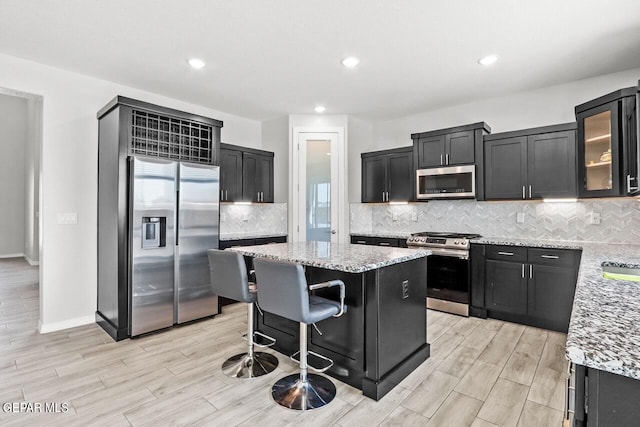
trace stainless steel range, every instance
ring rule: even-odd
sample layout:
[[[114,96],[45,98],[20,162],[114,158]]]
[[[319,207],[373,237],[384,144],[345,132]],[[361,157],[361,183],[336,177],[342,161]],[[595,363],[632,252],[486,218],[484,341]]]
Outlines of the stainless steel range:
[[[481,236],[476,234],[436,232],[413,233],[407,240],[407,247],[412,248],[428,249],[433,253],[428,257],[427,266],[427,304],[428,308],[460,315],[468,316],[470,297],[470,263],[469,258],[470,240]]]

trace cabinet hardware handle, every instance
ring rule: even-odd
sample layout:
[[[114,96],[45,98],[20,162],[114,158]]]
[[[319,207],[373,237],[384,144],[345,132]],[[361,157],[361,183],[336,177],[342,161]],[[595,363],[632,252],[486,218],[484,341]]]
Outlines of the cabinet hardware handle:
[[[226,201],[228,201],[228,192],[229,191],[225,190],[225,194],[224,199]]]
[[[444,156],[446,156],[446,164],[449,165],[450,163],[450,158],[449,160],[450,155],[448,153]]]
[[[511,252],[505,252],[499,251],[498,253],[499,255],[512,256],[515,254]]]
[[[522,278],[525,278],[525,264],[522,264],[522,273],[521,271]]]
[[[390,198],[388,190],[387,193],[387,201],[390,201]]]
[[[559,256],[551,255],[541,255],[541,258],[550,259],[559,259]]]
[[[441,165],[445,164],[443,162],[443,154],[441,154],[440,157],[440,165]]]
[[[637,185],[634,187],[631,186],[631,181],[634,180],[637,182],[638,178],[636,177],[631,177],[631,175],[627,175],[627,192],[630,193],[633,191],[638,191],[639,187]]]
[[[523,184],[522,189],[522,199],[524,200],[526,198],[525,193],[525,187]]]
[[[390,246],[390,243],[386,242],[380,242],[379,245],[382,246]]]
[[[225,199],[224,194],[224,190],[221,190],[221,196],[220,194],[221,201],[224,201]]]
[[[361,244],[366,244],[366,241],[361,240],[357,240],[356,243]]]
[[[530,263],[529,268],[529,278],[532,279],[532,266]]]
[[[382,200],[384,203],[385,199],[385,193],[383,190],[382,195]]]
[[[532,196],[532,186],[530,185],[528,187],[529,197],[531,200]]]

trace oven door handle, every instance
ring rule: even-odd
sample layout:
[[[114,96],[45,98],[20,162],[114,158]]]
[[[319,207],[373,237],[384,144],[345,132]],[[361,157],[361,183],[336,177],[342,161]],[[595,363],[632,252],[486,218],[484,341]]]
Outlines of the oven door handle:
[[[466,260],[469,259],[469,252],[464,250],[459,250],[439,248],[419,247],[419,249],[427,250],[431,252],[431,255],[435,255],[451,257],[458,258]]]

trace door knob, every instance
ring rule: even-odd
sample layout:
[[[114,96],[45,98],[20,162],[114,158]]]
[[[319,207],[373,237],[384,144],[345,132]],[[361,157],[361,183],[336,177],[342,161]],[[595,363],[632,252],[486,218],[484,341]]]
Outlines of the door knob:
[[[331,234],[334,234],[334,236],[337,232],[335,229],[333,230],[331,230]]]

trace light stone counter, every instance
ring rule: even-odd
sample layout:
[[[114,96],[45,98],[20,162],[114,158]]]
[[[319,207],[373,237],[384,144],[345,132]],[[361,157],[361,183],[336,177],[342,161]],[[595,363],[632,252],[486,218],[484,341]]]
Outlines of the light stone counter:
[[[350,244],[336,244],[324,242],[303,242],[301,243],[290,243],[272,244],[260,246],[244,246],[234,247],[229,249],[247,256],[256,257],[262,257],[282,261],[294,262],[309,266],[352,273],[360,273],[371,270],[424,257],[431,253],[427,250],[422,250]]]

